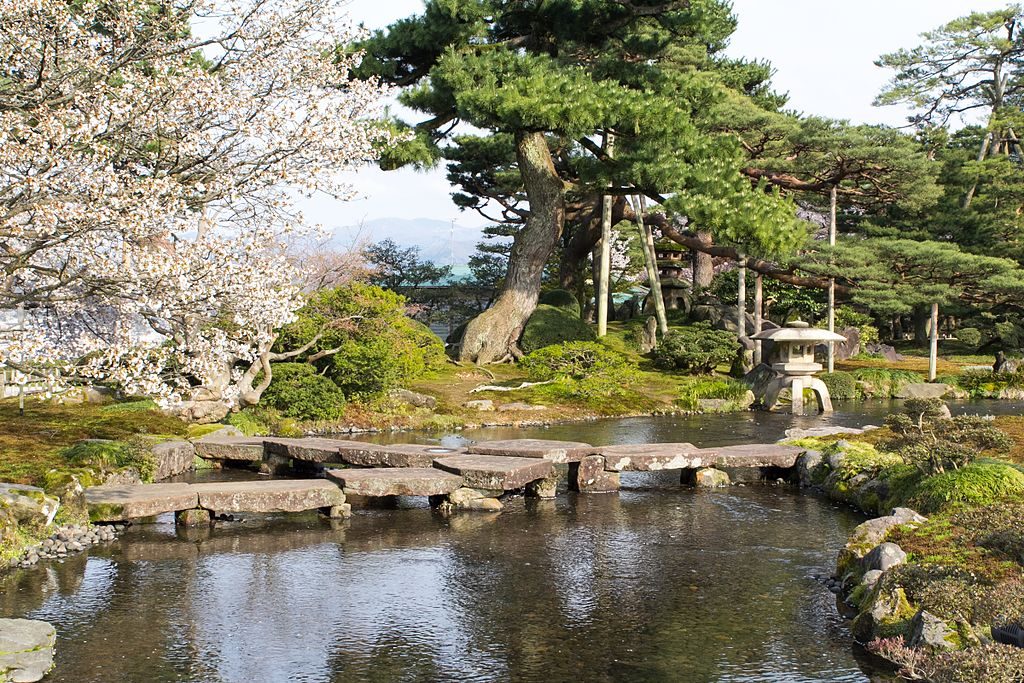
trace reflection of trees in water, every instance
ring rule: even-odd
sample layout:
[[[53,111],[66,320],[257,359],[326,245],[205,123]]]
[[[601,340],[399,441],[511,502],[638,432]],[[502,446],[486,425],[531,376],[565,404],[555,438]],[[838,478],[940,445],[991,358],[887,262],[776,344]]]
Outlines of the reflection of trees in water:
[[[304,676],[310,680],[356,681],[513,680],[700,680],[726,678],[738,672],[826,671],[825,680],[852,666],[842,628],[823,588],[811,586],[811,576],[824,570],[854,519],[817,499],[752,488],[717,492],[687,491],[562,497],[555,501],[513,501],[503,515],[463,514],[444,519],[428,510],[366,513],[343,525],[310,518],[264,526],[231,525],[174,536],[139,532],[105,550],[111,561],[92,558],[110,574],[83,578],[84,555],[50,569],[23,572],[1,600],[8,613],[25,613],[46,589],[39,615],[53,612],[63,639],[56,680],[236,680],[259,681]],[[59,610],[88,594],[96,611],[81,610],[62,624]],[[823,632],[831,633],[835,643],[820,645]]]

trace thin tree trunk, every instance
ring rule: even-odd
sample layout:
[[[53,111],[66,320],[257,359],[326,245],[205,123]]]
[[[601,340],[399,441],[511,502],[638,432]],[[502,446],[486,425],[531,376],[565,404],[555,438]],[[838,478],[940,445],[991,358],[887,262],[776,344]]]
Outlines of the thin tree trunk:
[[[597,324],[597,337],[606,337],[610,303],[610,266],[611,244],[612,214],[612,203],[613,199],[611,194],[604,194],[602,201],[602,219],[601,240],[599,244],[599,257],[598,278],[596,282]],[[605,148],[609,157],[613,157],[614,147],[614,139],[613,135],[607,135]]]
[[[834,247],[836,242],[837,202],[837,186],[833,184],[830,194],[830,220],[828,240],[830,247]],[[828,291],[828,305],[827,316],[829,332],[835,332],[835,279],[830,277]],[[829,341],[827,347],[827,366],[829,374],[835,371],[835,345],[834,341]]]
[[[657,261],[654,237],[651,229],[644,219],[645,203],[644,198],[637,194],[634,198],[635,211],[640,232],[648,278],[653,302],[661,333],[664,335],[668,333],[667,315],[657,267]]]
[[[712,256],[704,251],[696,249],[692,251],[692,275],[693,291],[707,288],[711,285],[714,275],[714,266]],[[702,245],[710,246],[712,243],[712,238],[710,233],[706,231],[696,231],[697,238]]]
[[[939,308],[938,303],[933,303],[931,307],[930,351],[929,356],[929,381],[935,381],[937,374],[937,359],[938,337],[938,318]]]
[[[530,215],[523,229],[516,235],[509,261],[508,272],[494,306],[470,321],[466,329],[459,354],[459,361],[481,364],[497,362],[521,355],[518,340],[527,321],[537,305],[544,267],[560,238],[565,218],[564,185],[557,173],[543,133],[521,131],[516,133],[517,162],[530,205]]]

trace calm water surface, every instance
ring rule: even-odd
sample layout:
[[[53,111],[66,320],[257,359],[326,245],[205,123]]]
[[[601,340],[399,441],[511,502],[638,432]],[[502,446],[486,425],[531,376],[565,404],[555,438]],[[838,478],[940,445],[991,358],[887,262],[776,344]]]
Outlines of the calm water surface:
[[[463,514],[445,518],[413,502],[403,509],[363,511],[345,522],[328,522],[313,515],[251,519],[202,530],[176,530],[172,521],[131,527],[119,541],[59,563],[43,563],[5,578],[0,599],[3,615],[49,620],[59,630],[57,668],[48,680],[75,683],[103,682],[450,681],[775,681],[792,683],[869,680],[833,598],[821,582],[852,527],[863,519],[856,512],[784,487],[736,487],[718,492],[681,489],[673,476],[632,475],[620,495],[563,495],[553,502],[514,498],[502,514]],[[775,439],[792,421],[781,416],[746,415],[620,420],[513,433],[520,435],[583,439],[597,443],[683,439],[704,445]],[[505,429],[461,435],[490,439],[511,435]],[[847,412],[830,419],[858,424],[871,420]]]

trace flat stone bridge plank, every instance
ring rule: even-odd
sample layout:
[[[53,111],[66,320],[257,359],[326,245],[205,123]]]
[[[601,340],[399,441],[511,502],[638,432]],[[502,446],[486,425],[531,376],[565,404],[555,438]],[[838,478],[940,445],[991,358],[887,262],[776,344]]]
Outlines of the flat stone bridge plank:
[[[198,507],[198,493],[192,485],[181,483],[133,485],[118,485],[91,487],[85,489],[84,495],[90,518],[94,522],[111,522],[151,516],[180,510]]]
[[[704,466],[700,449],[689,442],[672,443],[633,444],[602,447],[599,452],[605,459],[605,469],[613,472],[634,471],[656,471],[676,469],[687,469]]]
[[[398,467],[393,468],[343,469],[332,469],[327,471],[327,476],[342,486],[346,495],[357,495],[369,497],[408,496],[424,496],[447,495],[460,488],[464,484],[461,476],[433,468],[420,468]]]
[[[535,439],[513,439],[508,440],[483,441],[471,445],[468,450],[472,454],[528,458],[539,458],[559,463],[579,462],[584,457],[596,454],[599,450],[588,443],[564,441]]]
[[[801,447],[776,444],[750,444],[706,449],[701,449],[702,458],[710,464],[718,467],[741,468],[748,467],[752,468],[766,467],[790,468],[795,466],[799,456],[807,450]]]
[[[205,459],[259,462],[264,459],[264,439],[260,437],[212,437],[199,439],[195,443],[196,453]]]
[[[461,447],[451,448],[436,445],[402,444],[383,445],[355,442],[344,442],[337,450],[342,463],[359,467],[398,468],[431,468],[436,458],[466,453],[466,449]]]
[[[218,513],[248,512],[253,513],[296,512],[339,506],[345,503],[344,493],[334,483],[321,479],[281,479],[281,480],[214,482],[191,485],[198,495],[199,507]]]
[[[302,461],[316,463],[337,462],[340,447],[349,442],[342,440],[309,437],[311,438],[264,438],[267,453]]]
[[[436,459],[434,463],[436,467],[461,476],[466,487],[489,490],[500,490],[507,491],[522,488],[532,482],[554,476],[554,461],[541,458],[529,458],[474,454],[468,454]]]

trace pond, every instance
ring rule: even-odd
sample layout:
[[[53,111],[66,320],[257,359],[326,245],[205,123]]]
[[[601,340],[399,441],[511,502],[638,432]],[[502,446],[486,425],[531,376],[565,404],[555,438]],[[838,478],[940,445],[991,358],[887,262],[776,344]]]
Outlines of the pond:
[[[47,681],[102,682],[426,681],[867,681],[872,668],[855,646],[823,580],[851,529],[863,519],[857,512],[787,487],[754,486],[704,492],[679,487],[673,478],[624,478],[625,491],[609,495],[561,495],[555,500],[513,499],[502,514],[466,513],[445,518],[417,502],[399,509],[359,511],[350,521],[331,522],[312,515],[247,519],[202,530],[175,529],[172,519],[130,527],[119,541],[58,563],[44,563],[6,578],[2,597],[3,615],[45,619],[58,628],[57,668]],[[794,422],[789,417],[744,415],[612,420],[538,430],[489,430],[461,437],[536,436],[583,439],[598,443],[657,440],[689,440],[703,445],[772,440]],[[864,423],[881,415],[844,411],[829,419]]]

